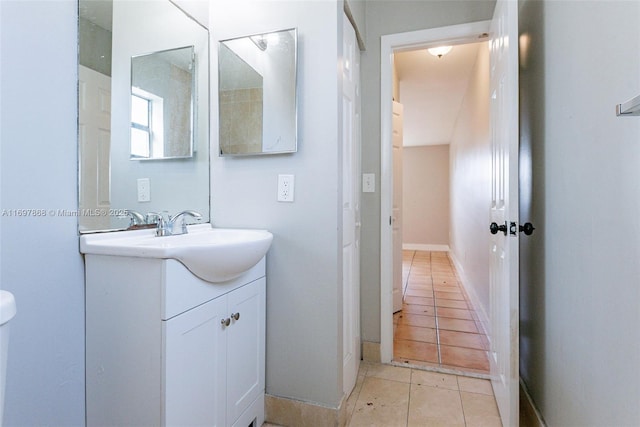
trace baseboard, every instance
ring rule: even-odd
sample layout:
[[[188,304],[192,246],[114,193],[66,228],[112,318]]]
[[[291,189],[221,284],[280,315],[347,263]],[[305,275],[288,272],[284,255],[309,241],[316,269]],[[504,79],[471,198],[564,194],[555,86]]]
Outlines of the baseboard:
[[[547,427],[541,415],[534,403],[522,378],[520,378],[520,427]]]
[[[490,319],[479,299],[473,287],[472,287],[462,265],[451,251],[449,255],[459,276],[460,281],[472,304],[479,319],[480,325],[483,329],[483,332],[490,341],[491,337],[489,333]]]
[[[448,245],[432,244],[421,244],[407,243],[403,243],[402,248],[404,250],[430,251],[448,252],[450,250]]]
[[[274,396],[267,394],[265,397],[265,421],[272,424],[289,427],[298,426],[331,427],[341,427],[345,425],[347,412],[346,406],[346,397],[341,403],[339,408],[331,408],[308,402],[300,401],[288,398]]]

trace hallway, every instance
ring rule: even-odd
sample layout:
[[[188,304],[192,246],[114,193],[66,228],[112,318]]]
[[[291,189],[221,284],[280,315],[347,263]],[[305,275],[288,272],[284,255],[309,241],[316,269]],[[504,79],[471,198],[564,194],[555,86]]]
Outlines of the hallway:
[[[454,267],[446,252],[410,251],[403,251],[403,307],[401,311],[394,314],[394,362],[417,367],[437,368],[453,373],[469,373],[483,376],[489,374],[489,364],[487,355],[488,341],[478,317],[467,295],[459,281]]]

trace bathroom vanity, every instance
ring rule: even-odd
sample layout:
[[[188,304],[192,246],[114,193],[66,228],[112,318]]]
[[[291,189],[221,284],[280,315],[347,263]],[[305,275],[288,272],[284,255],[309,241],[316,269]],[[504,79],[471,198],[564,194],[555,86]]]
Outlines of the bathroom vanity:
[[[86,401],[87,425],[148,426],[261,426],[264,420],[265,362],[265,260],[263,252],[256,264],[233,279],[214,283],[200,279],[178,260],[138,256],[96,253],[109,244],[91,246],[86,240],[105,238],[99,235],[81,236],[81,250],[85,255],[86,277]],[[154,238],[159,246],[171,245],[176,236]],[[205,239],[195,231],[190,239]]]

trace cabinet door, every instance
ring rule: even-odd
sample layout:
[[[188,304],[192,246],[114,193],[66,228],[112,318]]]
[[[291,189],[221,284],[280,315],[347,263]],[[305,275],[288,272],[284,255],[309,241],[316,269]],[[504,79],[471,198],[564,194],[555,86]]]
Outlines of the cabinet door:
[[[165,379],[163,384],[164,394],[164,426],[225,426],[226,399],[224,387],[225,381],[226,352],[225,343],[226,327],[220,322],[228,317],[226,299],[222,297],[208,302],[164,322],[165,353],[164,364]]]
[[[228,294],[228,316],[232,316],[232,323],[226,331],[227,335],[227,415],[230,426],[264,390],[265,348],[265,288],[266,282],[263,277]]]

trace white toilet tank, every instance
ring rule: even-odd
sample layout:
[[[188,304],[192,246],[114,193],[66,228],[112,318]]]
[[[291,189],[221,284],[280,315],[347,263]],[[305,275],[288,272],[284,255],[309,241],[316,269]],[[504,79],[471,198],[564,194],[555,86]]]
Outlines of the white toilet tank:
[[[14,296],[9,292],[0,289],[0,427],[2,426],[4,403],[5,382],[6,374],[6,367],[8,348],[9,330],[9,326],[8,322],[16,315],[16,306]]]

